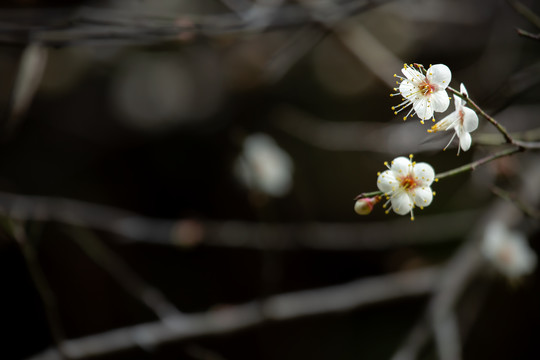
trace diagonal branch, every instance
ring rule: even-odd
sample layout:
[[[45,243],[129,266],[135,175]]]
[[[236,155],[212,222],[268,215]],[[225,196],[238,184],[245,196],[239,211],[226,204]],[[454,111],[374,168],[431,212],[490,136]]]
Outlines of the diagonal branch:
[[[258,302],[252,302],[202,313],[188,314],[181,317],[168,317],[163,321],[148,323],[117,329],[102,333],[62,342],[62,349],[74,360],[92,359],[112,353],[124,351],[141,347],[151,349],[166,344],[210,335],[227,334],[271,322],[292,320],[310,316],[321,315],[350,311],[374,304],[408,297],[429,294],[437,282],[439,273],[437,266],[357,280],[351,283],[323,288],[276,295]],[[49,349],[26,360],[59,360],[58,351]]]

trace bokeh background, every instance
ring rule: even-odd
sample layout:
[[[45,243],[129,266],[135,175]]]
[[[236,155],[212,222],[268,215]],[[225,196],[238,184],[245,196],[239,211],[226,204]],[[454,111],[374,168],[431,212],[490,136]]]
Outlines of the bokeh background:
[[[534,154],[517,155],[437,183],[434,204],[416,214],[416,221],[377,209],[362,218],[352,211],[356,194],[376,190],[376,173],[395,157],[414,153],[417,160],[429,162],[440,173],[494,152],[493,146],[478,145],[457,157],[456,142],[443,152],[449,134],[429,135],[415,118],[404,122],[389,109],[398,99],[388,97],[402,63],[447,64],[452,71],[454,89],[463,81],[474,100],[512,132],[538,127],[540,88],[540,42],[517,35],[516,28],[539,31],[508,2],[487,0],[329,1],[170,0],[73,2],[10,1],[0,11],[0,105],[3,114],[0,132],[0,204],[3,214],[0,240],[2,359],[25,359],[54,345],[45,306],[32,266],[37,267],[64,337],[72,339],[157,319],[140,299],[126,291],[111,272],[117,263],[160,291],[183,313],[199,313],[266,298],[271,295],[343,284],[358,279],[445,264],[462,245],[496,198],[489,188],[496,183],[512,191],[518,188],[525,161],[534,161]],[[346,311],[265,324],[239,331],[177,341],[152,349],[141,348],[99,357],[105,359],[389,359],[425,312],[430,296],[423,295],[385,301]],[[534,359],[540,357],[539,279],[534,274],[515,287],[496,275],[488,282],[477,280],[469,285],[480,293],[459,315],[467,326],[462,339],[463,359]],[[271,191],[239,176],[238,163],[249,158],[244,141],[254,134],[264,134],[280,155],[263,161],[276,163],[280,190]],[[133,237],[109,230],[113,220],[108,211],[120,217],[133,214],[165,223],[167,227],[146,232],[128,225]],[[35,207],[61,199],[82,200],[82,207]],[[538,231],[531,219],[522,221],[533,247],[538,249]],[[498,139],[485,121],[472,138]],[[424,347],[419,359],[436,359],[433,344]],[[95,214],[105,225],[85,224],[85,214]],[[532,10],[540,14],[540,3],[523,1]],[[25,202],[8,194],[41,197]],[[160,26],[170,30],[148,34],[147,29]],[[319,226],[311,238],[305,226]],[[188,29],[174,33],[174,25]],[[94,203],[108,208],[86,208]],[[273,226],[285,226],[273,234]]]

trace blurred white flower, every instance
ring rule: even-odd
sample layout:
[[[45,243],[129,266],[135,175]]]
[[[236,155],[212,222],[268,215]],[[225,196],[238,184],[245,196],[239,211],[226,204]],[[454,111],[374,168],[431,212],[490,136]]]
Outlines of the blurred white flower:
[[[292,182],[293,162],[289,154],[282,149],[278,145],[270,136],[261,133],[257,133],[248,136],[244,141],[243,147],[243,151],[235,162],[234,171],[239,180],[247,187],[252,190],[258,191],[271,196],[278,197],[286,195],[290,190],[292,186]]]
[[[382,207],[386,207],[390,201],[391,206],[387,213],[391,210],[400,215],[404,215],[410,212],[412,221],[414,218],[413,209],[415,205],[422,209],[431,204],[434,194],[430,187],[435,179],[434,169],[429,164],[412,162],[413,155],[409,155],[409,159],[405,157],[399,157],[393,160],[390,166],[385,162],[388,170],[378,174],[377,186],[384,194],[388,199],[387,203]]]
[[[470,148],[472,141],[470,133],[478,128],[478,117],[475,111],[465,106],[466,101],[455,95],[454,96],[455,111],[450,114],[440,121],[435,124],[428,132],[432,132],[434,133],[441,130],[445,130],[454,129],[455,131],[447,146],[443,149],[445,150],[456,136],[458,136],[460,145],[458,148],[458,156],[461,147],[462,151],[466,151]],[[468,94],[463,82],[460,87],[461,93],[467,96]]]
[[[391,94],[391,96],[402,95],[403,101],[401,104],[391,107],[395,114],[408,107],[412,106],[408,113],[403,117],[403,121],[414,112],[421,120],[422,125],[426,119],[433,118],[434,112],[445,112],[449,105],[449,98],[445,90],[451,81],[451,71],[445,64],[438,64],[430,66],[426,71],[423,66],[418,64],[410,65],[405,64],[401,72],[406,76],[393,75],[400,79],[399,88],[394,88],[395,91],[399,90],[399,93]],[[417,71],[414,66],[418,69]]]
[[[537,256],[530,247],[525,236],[520,232],[510,230],[504,225],[498,222],[491,222],[486,228],[482,244],[482,252],[487,259],[502,273],[510,279],[514,280],[533,272],[536,266],[537,260]]]

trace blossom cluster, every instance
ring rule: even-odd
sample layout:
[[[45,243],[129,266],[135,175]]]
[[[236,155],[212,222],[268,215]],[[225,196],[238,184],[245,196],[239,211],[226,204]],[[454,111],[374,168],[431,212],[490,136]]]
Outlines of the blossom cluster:
[[[455,110],[437,122],[434,114],[445,112],[449,107],[451,99],[447,93],[452,76],[450,69],[444,64],[431,65],[427,70],[420,64],[405,64],[401,71],[403,75],[393,75],[399,80],[392,96],[402,96],[402,102],[392,108],[395,115],[406,110],[403,120],[417,115],[421,124],[430,119],[435,122],[427,132],[431,133],[453,130],[454,132],[444,151],[457,136],[459,143],[457,154],[470,149],[472,142],[471,132],[477,129],[479,120],[477,113],[466,105],[469,101],[475,109],[479,109],[468,97],[468,93],[464,84],[460,84],[459,92],[450,88],[454,95]],[[427,207],[432,203],[435,193],[430,186],[438,180],[432,166],[424,162],[415,163],[412,153],[409,157],[399,156],[389,163],[385,162],[386,170],[378,173],[377,184],[379,192],[370,193],[371,197],[363,194],[356,197],[355,210],[360,215],[368,215],[383,197],[387,198],[382,208],[387,208],[386,213],[393,212],[400,215],[410,214],[411,220],[414,220],[414,209]],[[484,257],[512,281],[532,272],[536,266],[537,260],[536,255],[529,246],[524,235],[516,231],[512,231],[498,223],[491,223],[486,229],[481,248]]]
[[[422,124],[429,119],[436,123],[427,131],[432,134],[441,131],[455,130],[448,144],[443,150],[447,148],[457,135],[459,140],[458,155],[461,150],[466,151],[470,149],[472,142],[471,132],[478,128],[478,117],[475,111],[467,107],[468,92],[463,83],[460,87],[461,96],[454,95],[455,110],[437,123],[433,114],[444,112],[449,108],[451,98],[446,94],[453,75],[447,65],[441,64],[431,65],[427,70],[422,64],[405,64],[401,71],[403,75],[393,75],[398,79],[395,91],[391,96],[402,96],[402,102],[391,108],[396,115],[407,108],[407,113],[403,116],[403,120],[416,115]],[[434,169],[427,163],[417,163],[412,161],[412,154],[409,159],[401,156],[394,159],[391,164],[385,163],[388,169],[378,174],[377,185],[379,190],[388,200],[382,207],[388,207],[387,214],[391,210],[400,215],[410,214],[414,220],[413,208],[418,207],[422,209],[432,203],[434,193],[431,189],[431,184],[436,181]],[[380,199],[379,194],[375,197],[368,197],[360,196],[356,199],[355,210],[360,215],[369,214]]]
[[[453,130],[454,132],[444,151],[457,136],[459,143],[457,154],[470,149],[472,142],[471,132],[477,129],[479,120],[477,113],[465,105],[469,102],[476,110],[481,111],[469,98],[465,85],[461,83],[459,92],[452,88],[455,110],[437,122],[434,115],[446,111],[451,103],[447,92],[452,76],[450,69],[444,64],[431,65],[427,70],[420,64],[405,64],[401,71],[403,75],[393,75],[399,80],[392,96],[402,96],[402,102],[392,108],[395,115],[408,108],[402,120],[406,120],[410,117],[417,116],[423,125],[428,118],[435,122],[427,132],[431,133]],[[362,194],[357,197],[354,209],[359,215],[366,215],[372,212],[373,208],[384,196],[387,200],[383,206],[387,214],[391,211],[400,215],[410,214],[410,218],[414,221],[414,209],[427,207],[432,203],[435,193],[431,188],[432,184],[438,180],[432,166],[424,162],[414,162],[412,153],[409,157],[399,156],[389,163],[385,162],[387,170],[377,173],[377,186],[379,191],[367,194]],[[499,222],[493,222],[487,225],[480,247],[483,257],[511,281],[516,282],[523,276],[533,272],[537,264],[537,256],[528,243],[524,234],[509,229]]]
[[[410,107],[409,112],[403,117],[404,121],[410,116],[416,115],[420,118],[420,122],[424,125],[424,120],[432,119],[435,123],[434,113],[446,111],[451,103],[446,90],[452,78],[451,70],[444,64],[431,65],[427,70],[420,64],[406,65],[401,69],[404,76],[394,75],[398,80],[399,87],[393,89],[400,92],[391,94],[391,96],[401,95],[403,102],[391,108],[397,114],[404,109]],[[478,127],[478,116],[473,110],[465,106],[467,102],[454,94],[455,111],[450,114],[431,127],[428,132],[433,133],[443,130],[456,130],[446,148],[457,135],[459,139],[458,155],[459,149],[466,151],[470,148],[472,141],[470,133]],[[468,94],[464,84],[460,84],[460,91],[463,97],[467,98]]]

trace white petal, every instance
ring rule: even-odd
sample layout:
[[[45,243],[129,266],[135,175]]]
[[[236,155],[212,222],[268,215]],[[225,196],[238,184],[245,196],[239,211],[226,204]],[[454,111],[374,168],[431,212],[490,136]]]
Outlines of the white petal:
[[[458,111],[464,107],[466,103],[467,102],[458,96],[457,95],[453,95],[454,98],[455,110]]]
[[[435,124],[432,128],[433,131],[439,131],[453,129],[458,125],[459,118],[457,112],[453,112]]]
[[[408,66],[405,67],[401,69],[401,70],[403,74],[404,74],[406,78],[415,82],[419,82],[424,80],[426,78],[423,74],[416,70]]]
[[[398,214],[401,215],[405,215],[410,212],[413,206],[413,203],[410,197],[407,193],[402,192],[402,193],[396,195],[391,198],[391,202],[393,211]]]
[[[420,119],[427,120],[432,118],[433,116],[433,109],[430,103],[426,97],[421,97],[419,100],[413,103],[413,107],[417,115]]]
[[[431,96],[431,102],[433,109],[433,111],[439,112],[443,112],[447,110],[450,103],[450,100],[445,90],[435,91]]]
[[[412,169],[412,165],[411,160],[407,158],[402,156],[394,159],[391,164],[391,170],[394,174],[396,176],[405,176],[405,175],[409,174]]]
[[[392,171],[388,170],[386,170],[379,175],[377,181],[377,186],[379,190],[385,193],[389,193],[393,191],[393,189],[397,188],[399,184]]]
[[[472,141],[471,135],[469,133],[462,131],[458,131],[457,134],[459,138],[459,140],[460,146],[463,151],[467,151],[470,148]],[[462,129],[460,126],[458,129]]]
[[[463,124],[462,124],[464,131],[469,132],[471,132],[477,129],[478,125],[478,117],[475,111],[469,108],[465,107],[464,106],[462,110],[463,112]]]
[[[460,92],[465,95],[468,96],[468,93],[466,89],[464,84],[462,82],[460,85]]]
[[[422,186],[429,186],[433,183],[435,176],[434,170],[432,166],[424,162],[418,163],[413,166],[413,177],[418,178],[417,182]]]
[[[400,83],[399,90],[402,96],[406,99],[412,100],[417,96],[418,96],[420,90],[419,89],[412,81],[406,80],[404,80]]]
[[[430,187],[428,186],[423,186],[425,187],[421,187],[414,189],[413,193],[415,206],[416,205],[420,207],[425,207],[430,205],[433,199],[433,193]]]
[[[427,70],[427,74],[426,76],[429,82],[439,85],[443,90],[448,86],[451,80],[451,71],[446,65],[442,64],[437,64],[432,66]]]

